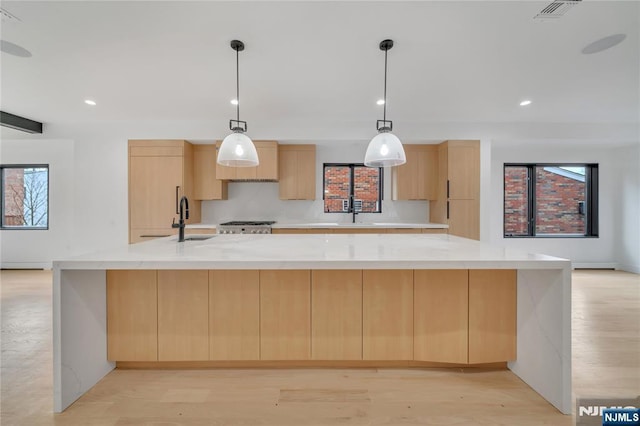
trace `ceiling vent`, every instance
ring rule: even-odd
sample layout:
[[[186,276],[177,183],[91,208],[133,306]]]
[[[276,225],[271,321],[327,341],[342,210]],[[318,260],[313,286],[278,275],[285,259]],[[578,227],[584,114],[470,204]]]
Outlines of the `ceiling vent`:
[[[534,18],[534,20],[544,21],[547,20],[555,20],[562,17],[566,12],[574,6],[583,0],[556,0],[551,3],[541,10]]]
[[[0,8],[1,22],[4,23],[20,23],[21,21],[20,19],[3,8]]]

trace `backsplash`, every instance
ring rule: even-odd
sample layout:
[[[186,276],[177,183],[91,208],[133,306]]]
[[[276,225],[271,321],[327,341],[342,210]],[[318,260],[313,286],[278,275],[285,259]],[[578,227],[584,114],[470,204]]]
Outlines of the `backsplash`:
[[[220,201],[202,201],[202,223],[210,223],[214,224],[232,220],[274,220],[282,222],[300,221],[305,222],[351,222],[353,215],[346,213],[323,213],[323,201],[320,197],[314,201],[284,201],[279,199],[278,183],[230,182],[228,189],[229,193],[228,200]],[[384,200],[382,206],[382,213],[357,214],[355,222],[428,222],[429,212],[428,201],[390,201],[391,195],[389,185],[385,182]]]

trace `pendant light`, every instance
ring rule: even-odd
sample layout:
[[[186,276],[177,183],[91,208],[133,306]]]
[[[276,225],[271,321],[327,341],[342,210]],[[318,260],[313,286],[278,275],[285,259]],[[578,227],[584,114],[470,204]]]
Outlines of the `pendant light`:
[[[384,107],[383,120],[377,120],[377,129],[379,133],[372,139],[368,146],[365,156],[364,165],[371,167],[387,167],[400,165],[406,163],[406,157],[401,141],[391,132],[393,125],[392,120],[386,120],[386,104],[387,70],[387,51],[393,47],[393,40],[387,39],[380,42],[379,48],[385,52],[384,102],[383,103]]]
[[[219,149],[217,159],[217,163],[225,166],[240,167],[253,167],[258,165],[259,161],[256,149],[251,139],[245,133],[247,129],[247,125],[246,121],[240,121],[239,110],[240,99],[239,96],[239,51],[245,50],[243,41],[233,40],[230,44],[232,49],[236,51],[237,103],[236,102],[237,115],[236,120],[230,119],[229,126],[233,132],[224,139]]]

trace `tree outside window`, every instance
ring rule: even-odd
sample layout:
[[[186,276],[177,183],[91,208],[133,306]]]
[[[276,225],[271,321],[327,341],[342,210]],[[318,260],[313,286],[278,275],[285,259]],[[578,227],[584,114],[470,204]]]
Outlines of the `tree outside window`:
[[[2,174],[2,229],[48,229],[49,178],[47,165],[19,166],[0,166]]]

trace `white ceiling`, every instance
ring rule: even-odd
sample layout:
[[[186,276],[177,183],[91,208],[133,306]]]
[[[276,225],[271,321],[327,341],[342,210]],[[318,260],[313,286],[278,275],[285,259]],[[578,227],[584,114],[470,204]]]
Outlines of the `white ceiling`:
[[[249,132],[310,123],[339,128],[353,127],[365,134],[375,132],[375,121],[382,118],[382,107],[375,105],[383,90],[384,53],[377,46],[383,38],[393,38],[396,47],[389,51],[388,115],[398,133],[416,123],[512,123],[637,124],[639,119],[640,7],[639,1],[583,1],[555,22],[536,22],[532,18],[551,1],[477,1],[349,2],[327,1],[286,2],[148,1],[121,2],[2,1],[1,7],[19,18],[22,22],[2,22],[1,37],[32,52],[30,59],[1,53],[1,110],[50,124],[71,123],[191,121],[211,123],[216,138],[224,137],[230,119],[236,115],[230,100],[235,97],[235,52],[228,46],[231,39],[241,39],[247,46],[240,56],[241,119],[248,121]],[[585,55],[580,52],[586,45],[606,36],[620,33],[628,35],[621,44],[597,54]],[[517,104],[527,97],[534,102],[524,109]],[[99,104],[90,108],[82,100],[92,98]]]

